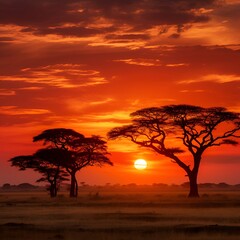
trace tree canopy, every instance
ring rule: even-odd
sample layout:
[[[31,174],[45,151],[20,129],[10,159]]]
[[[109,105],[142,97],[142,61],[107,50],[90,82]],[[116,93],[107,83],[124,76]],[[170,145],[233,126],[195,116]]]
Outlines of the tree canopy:
[[[198,196],[197,180],[198,172],[203,152],[210,147],[226,144],[235,145],[239,143],[235,140],[240,137],[239,133],[240,127],[240,114],[228,111],[227,109],[220,107],[203,108],[203,107],[188,105],[166,105],[168,106],[147,108],[136,111],[131,114],[132,120],[132,124],[114,128],[108,134],[109,139],[126,138],[140,146],[151,149],[160,154],[169,158],[184,170],[189,178],[190,184],[190,190],[189,197],[197,197]],[[178,154],[188,150],[192,157],[192,165],[190,166],[183,161]],[[180,139],[182,143],[181,146],[170,146],[168,140],[172,138]]]
[[[76,173],[85,167],[90,166],[101,166],[105,164],[112,165],[112,163],[107,156],[109,154],[107,151],[107,143],[99,136],[85,137],[84,135],[77,132],[71,129],[59,128],[45,130],[41,133],[33,138],[34,142],[38,141],[42,141],[45,146],[49,149],[55,149],[62,150],[62,153],[60,166],[66,170],[70,175],[71,182],[70,187],[70,197],[77,197],[78,191],[78,185],[76,177]]]
[[[45,145],[49,145],[49,147],[65,149],[68,149],[71,145],[72,147],[73,142],[79,140],[84,139],[84,135],[81,134],[71,129],[61,128],[55,128],[53,129],[49,129],[45,130],[41,133],[38,135],[33,137],[33,142],[43,141],[44,146]]]

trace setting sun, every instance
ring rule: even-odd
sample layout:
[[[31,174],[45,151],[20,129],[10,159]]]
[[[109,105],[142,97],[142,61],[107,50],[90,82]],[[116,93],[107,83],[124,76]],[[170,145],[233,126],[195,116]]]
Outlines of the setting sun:
[[[141,170],[146,169],[147,165],[147,164],[146,160],[142,159],[138,159],[134,162],[134,166],[137,170]]]

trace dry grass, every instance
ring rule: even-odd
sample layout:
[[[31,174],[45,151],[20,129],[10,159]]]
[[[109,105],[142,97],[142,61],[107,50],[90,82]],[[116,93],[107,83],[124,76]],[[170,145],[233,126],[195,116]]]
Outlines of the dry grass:
[[[160,196],[157,192],[134,193],[106,192],[101,192],[97,195],[86,192],[81,194],[78,199],[69,199],[66,193],[62,193],[57,199],[51,199],[44,193],[39,192],[23,193],[0,193],[0,240],[10,239],[19,240],[62,239],[66,240],[83,239],[109,240],[132,239],[137,240],[154,239],[164,239],[173,240],[191,239],[196,240],[200,239],[233,240],[238,239],[240,234],[240,192],[234,192],[208,193],[199,199],[187,199],[184,192],[162,192]]]

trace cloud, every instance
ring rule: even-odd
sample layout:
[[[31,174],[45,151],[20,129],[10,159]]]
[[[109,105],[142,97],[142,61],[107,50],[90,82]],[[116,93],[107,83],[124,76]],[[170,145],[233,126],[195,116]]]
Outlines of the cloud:
[[[135,59],[129,58],[131,59],[127,59],[113,60],[116,62],[121,62],[132,65],[146,66],[147,67],[157,66],[174,67],[178,67],[189,66],[189,64],[185,63],[170,63],[166,64],[161,61],[158,59],[147,59],[139,58]]]
[[[0,42],[10,42],[16,40],[14,38],[10,37],[0,37]]]
[[[208,14],[210,9],[215,6],[216,0],[174,0],[169,1],[165,0],[161,1],[155,0],[107,0],[103,1],[95,0],[85,0],[81,1],[69,0],[64,0],[60,2],[57,0],[38,0],[34,1],[16,0],[8,1],[4,0],[0,0],[0,23],[7,25],[15,25],[23,27],[22,32],[30,32],[36,35],[47,35],[51,34],[63,36],[88,37],[94,35],[105,35],[107,39],[111,38],[118,39],[147,39],[150,37],[143,32],[157,26],[175,26],[178,28],[177,33],[180,33],[179,29],[184,27],[187,24],[192,24],[200,22],[205,22],[209,20]],[[118,33],[123,27],[127,30],[118,37]]]
[[[205,91],[206,90],[199,89],[195,90],[191,90],[183,89],[185,90],[180,90],[181,93],[194,93],[192,92],[197,93],[201,93]]]
[[[31,90],[29,91],[34,90],[40,90],[44,88],[42,87],[23,87],[18,89],[19,90]]]
[[[89,119],[94,119],[98,121],[106,121],[113,122],[121,124],[124,122],[129,123],[130,119],[130,115],[131,111],[114,111],[112,112],[103,113],[96,115],[88,115]]]
[[[137,33],[139,34],[121,34],[123,35],[115,34],[110,34],[105,36],[105,39],[108,40],[117,40],[115,39],[120,40],[149,40],[150,38],[151,37],[147,34],[143,34]]]
[[[16,92],[14,90],[4,89],[0,89],[0,96],[11,96],[16,95]]]
[[[107,98],[103,100],[94,101],[90,102],[90,105],[100,105],[108,103],[113,101],[113,99],[111,98]]]
[[[200,82],[209,82],[224,83],[235,82],[239,82],[240,80],[240,75],[236,75],[218,74],[208,74],[210,75],[206,75],[197,79],[185,80],[177,82],[180,84],[188,84]]]
[[[158,59],[121,59],[119,60],[115,60],[115,62],[121,62],[132,65],[147,66],[147,67],[152,66],[161,66],[160,60]]]
[[[1,106],[0,109],[0,114],[5,115],[15,116],[16,115],[34,115],[49,114],[50,112],[49,110],[45,109],[39,109],[23,108],[19,108],[16,106]]]
[[[171,63],[164,65],[167,67],[178,67],[187,66],[190,64],[184,63]]]
[[[79,1],[71,0],[67,1],[47,0],[26,1],[22,0],[11,0],[13,1],[0,0],[0,43],[30,42],[32,45],[34,41],[51,42],[60,42],[81,43],[86,46],[98,47],[101,46],[135,49],[144,47],[153,48],[160,45],[197,45],[202,44],[223,45],[227,44],[229,45],[238,43],[238,13],[240,8],[240,4],[236,1],[206,0],[196,1],[198,0],[160,0],[131,0],[127,1],[113,0],[105,0],[104,2],[97,0],[87,0]]]
[[[115,100],[111,98],[107,98],[99,100],[81,100],[73,98],[70,98],[66,100],[66,102],[67,108],[71,110],[71,111],[78,112],[81,110],[86,109],[88,109],[92,107],[97,107],[99,106],[108,104],[113,102]]]
[[[82,65],[76,64],[58,64],[54,65],[50,65],[42,67],[34,68],[27,68],[21,69],[20,73],[16,75],[6,76],[0,76],[0,80],[5,81],[12,81],[17,82],[17,81],[40,85],[42,86],[46,85],[55,87],[64,88],[84,87],[97,85],[102,84],[106,84],[107,80],[101,76],[99,71],[86,69]],[[33,86],[35,89],[41,86]]]

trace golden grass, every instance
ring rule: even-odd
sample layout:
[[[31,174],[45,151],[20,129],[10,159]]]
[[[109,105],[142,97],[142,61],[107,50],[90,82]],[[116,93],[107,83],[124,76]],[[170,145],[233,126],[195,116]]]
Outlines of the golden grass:
[[[209,192],[199,199],[187,199],[184,192],[161,192],[160,194],[155,192],[105,192],[104,190],[98,194],[85,192],[81,193],[78,199],[69,199],[67,193],[62,193],[55,199],[50,199],[44,192],[36,192],[0,193],[0,239],[26,240],[59,239],[69,240],[80,239],[108,240],[132,239],[136,240],[157,239],[165,239],[174,240],[191,239],[196,240],[201,239],[234,240],[239,238],[240,234],[240,193],[235,191],[229,192]]]

